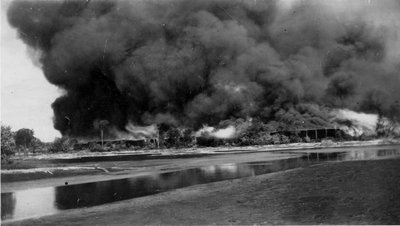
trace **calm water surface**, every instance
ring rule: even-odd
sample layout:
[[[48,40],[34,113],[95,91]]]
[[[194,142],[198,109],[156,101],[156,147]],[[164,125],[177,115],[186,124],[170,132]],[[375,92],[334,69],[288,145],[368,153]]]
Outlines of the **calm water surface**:
[[[9,221],[37,217],[54,214],[64,210],[78,208],[94,206],[117,201],[150,195],[174,189],[186,187],[194,185],[265,174],[301,167],[305,167],[326,161],[369,160],[385,158],[396,158],[400,157],[400,148],[361,150],[342,152],[318,153],[319,152],[297,154],[292,158],[278,160],[216,165],[194,168],[162,173],[145,176],[80,184],[63,186],[31,189],[9,193],[1,193],[1,217],[2,221]]]

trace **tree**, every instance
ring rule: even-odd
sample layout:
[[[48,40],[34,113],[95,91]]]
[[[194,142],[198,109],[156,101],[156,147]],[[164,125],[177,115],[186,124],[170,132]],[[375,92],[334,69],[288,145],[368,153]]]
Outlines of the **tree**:
[[[61,138],[55,138],[55,140],[50,145],[48,149],[48,151],[53,153],[62,152],[67,152],[71,149],[72,149],[69,139],[67,137],[63,137]]]
[[[109,121],[107,120],[99,120],[101,121],[97,121],[94,126],[95,128],[100,130],[100,134],[102,147],[103,147],[104,139],[104,131],[107,127],[109,125]]]
[[[15,143],[14,138],[14,134],[12,131],[10,126],[7,126],[1,125],[1,159],[3,160],[7,160],[10,155],[14,154]]]
[[[165,144],[166,146],[170,148],[171,147],[177,147],[179,146],[179,142],[181,135],[180,130],[178,128],[174,127],[170,127],[168,131],[166,133],[164,138]]]
[[[41,140],[36,137],[35,136],[31,143],[32,152],[34,152],[34,153],[38,150],[44,150],[44,144]]]
[[[18,130],[15,134],[15,143],[17,147],[22,146],[26,148],[31,147],[33,142],[35,138],[34,137],[34,131],[30,129],[23,128],[23,129]]]
[[[190,129],[183,129],[183,131],[181,133],[180,141],[180,145],[183,145],[184,147],[188,147],[193,145],[193,138],[192,133],[194,132]]]

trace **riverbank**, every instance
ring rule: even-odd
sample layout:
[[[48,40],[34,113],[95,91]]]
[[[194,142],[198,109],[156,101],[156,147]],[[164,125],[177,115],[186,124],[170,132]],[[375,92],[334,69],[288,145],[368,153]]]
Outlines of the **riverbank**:
[[[259,146],[240,147],[241,149],[234,149],[234,147],[210,148],[210,150],[204,148],[199,151],[194,150],[192,155],[185,150],[179,149],[168,149],[164,155],[156,155],[151,158],[145,157],[136,161],[127,161],[128,159],[120,159],[130,156],[136,157],[136,154],[124,155],[115,154],[117,158],[112,155],[99,156],[108,158],[107,161],[95,160],[97,161],[74,161],[83,159],[80,157],[76,157],[76,153],[65,154],[60,164],[58,155],[50,155],[45,158],[31,158],[29,155],[22,158],[16,158],[12,164],[2,164],[1,176],[2,182],[1,187],[3,192],[7,192],[35,187],[55,186],[59,186],[66,182],[73,184],[118,178],[130,177],[139,175],[170,171],[194,167],[223,164],[228,163],[256,161],[260,159],[269,160],[292,157],[295,153],[282,153],[282,151],[291,151],[324,152],[347,151],[353,148],[373,148],[374,146],[385,145],[389,148],[392,143],[400,143],[398,140],[375,140],[364,142],[357,141],[336,143],[318,143]],[[208,154],[200,156],[197,154],[208,151]],[[86,154],[98,155],[98,153],[88,153]],[[180,158],[184,152],[185,154],[184,158]]]
[[[128,150],[105,152],[91,152],[87,150],[79,151],[68,153],[41,153],[24,155],[23,153],[11,157],[11,161],[36,160],[70,160],[88,157],[94,157],[98,156],[103,157],[126,156],[134,155],[146,157],[147,156],[161,157],[166,156],[170,156],[178,158],[183,155],[185,156],[207,155],[240,153],[253,152],[280,151],[285,150],[315,149],[326,148],[360,147],[384,145],[389,145],[400,144],[400,139],[391,139],[388,138],[384,139],[378,139],[366,141],[350,141],[334,142],[330,140],[326,140],[321,142],[309,143],[295,143],[271,145],[234,146],[208,147],[180,148],[176,149],[172,148],[168,149],[150,149]],[[23,166],[17,167],[13,167],[12,164],[3,164],[1,169],[23,168]]]
[[[140,225],[147,224],[151,225],[166,224],[176,225],[211,224],[358,224],[400,224],[400,163],[400,159],[391,159],[387,160],[334,162],[270,174],[247,178],[194,186],[140,198],[89,208],[63,211],[61,214],[2,225],[129,225],[133,224]]]

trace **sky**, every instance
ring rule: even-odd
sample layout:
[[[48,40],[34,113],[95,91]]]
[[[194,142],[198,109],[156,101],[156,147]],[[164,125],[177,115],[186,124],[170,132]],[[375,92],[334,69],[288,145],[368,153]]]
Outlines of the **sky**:
[[[47,82],[39,65],[35,65],[29,56],[27,46],[19,39],[15,29],[11,28],[7,21],[6,14],[10,1],[1,1],[1,124],[11,126],[13,131],[23,128],[33,129],[36,137],[45,142],[53,141],[55,137],[61,137],[60,133],[53,128],[52,118],[53,114],[51,104],[57,97],[61,95],[61,90]]]

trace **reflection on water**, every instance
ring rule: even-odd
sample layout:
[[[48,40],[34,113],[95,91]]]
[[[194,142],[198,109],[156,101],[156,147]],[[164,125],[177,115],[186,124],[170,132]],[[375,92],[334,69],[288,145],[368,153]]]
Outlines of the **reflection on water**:
[[[1,193],[1,217],[2,221],[4,219],[14,218],[14,213],[16,201],[15,194],[13,193]]]
[[[65,186],[44,188],[40,188],[1,194],[1,220],[14,220],[46,215],[57,213],[61,210],[92,206],[154,194],[165,191],[194,185],[264,174],[290,169],[308,166],[323,161],[333,161],[375,159],[391,157],[400,157],[400,149],[381,149],[379,150],[353,151],[345,152],[317,153],[308,153],[303,156],[280,160],[218,165],[195,168],[163,173],[147,176],[89,183]]]
[[[400,156],[400,150],[398,149],[382,149],[380,150],[371,150],[360,152],[354,151],[350,151],[346,156],[346,160],[364,160],[377,159],[391,157]]]

